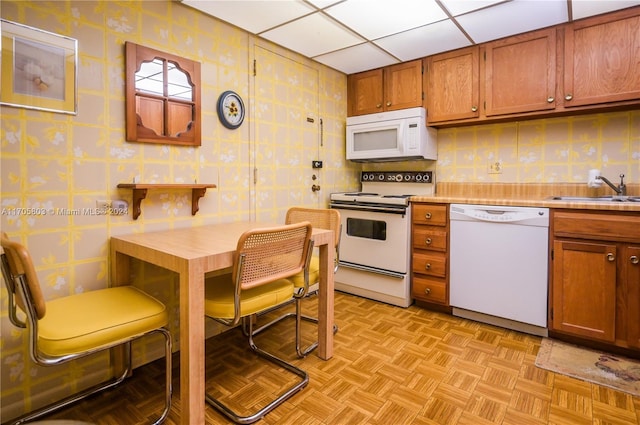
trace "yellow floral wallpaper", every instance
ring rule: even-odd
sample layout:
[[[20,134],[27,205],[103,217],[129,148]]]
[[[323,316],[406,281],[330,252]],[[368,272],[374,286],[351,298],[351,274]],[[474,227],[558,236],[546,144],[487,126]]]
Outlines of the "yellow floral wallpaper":
[[[620,174],[625,174],[625,183],[640,184],[640,110],[626,111],[553,118],[507,123],[478,125],[442,129],[438,130],[438,159],[435,165],[431,162],[395,164],[379,164],[368,167],[378,170],[400,170],[423,169],[435,170],[435,180],[440,182],[513,183],[582,183],[586,183],[589,169],[599,168],[604,176],[617,184]],[[501,173],[489,173],[489,165],[500,162]]]
[[[237,220],[282,220],[288,205],[325,206],[331,192],[359,189],[359,170],[435,170],[436,181],[468,182],[584,182],[589,168],[598,168],[613,181],[623,172],[630,183],[640,182],[640,110],[442,129],[438,133],[438,161],[354,165],[344,159],[344,128],[346,117],[346,76],[173,1],[39,1],[1,0],[1,18],[78,39],[79,56],[78,73],[78,114],[74,116],[2,106],[0,121],[0,228],[29,247],[47,299],[108,286],[109,276],[108,240],[114,235]],[[202,147],[193,148],[125,142],[124,41],[130,41],[198,61],[202,67]],[[0,292],[0,423],[106,377],[109,361],[104,355],[72,365],[44,369],[33,365],[28,356],[26,334],[12,326],[7,317],[7,294],[4,286]],[[200,211],[192,217],[189,190],[151,191],[142,203],[142,215],[135,222],[130,215],[112,216],[56,213],[48,214],[14,214],[17,208],[78,210],[95,208],[97,200],[132,200],[130,191],[116,189],[118,183],[134,181],[174,183],[193,182],[217,184],[200,201]],[[178,341],[176,277],[163,269],[139,263],[135,265],[135,283],[167,304],[172,312],[171,330]],[[224,90],[234,90],[244,98],[249,114],[238,131],[227,130],[217,121],[216,100]],[[154,342],[134,345],[134,362],[138,365],[159,357],[162,349]],[[501,174],[489,174],[489,165],[500,162]],[[324,168],[312,171],[310,161],[324,160]],[[315,194],[309,191],[312,181],[323,188]],[[220,331],[208,322],[209,335]]]
[[[346,75],[285,50],[174,1],[37,1],[1,0],[1,18],[78,39],[78,112],[76,116],[1,106],[0,229],[30,248],[46,299],[107,287],[109,280],[108,240],[113,235],[222,222],[265,219],[283,221],[288,205],[326,206],[330,192],[356,189],[359,166],[344,160],[344,129],[346,113]],[[199,148],[125,142],[124,42],[129,41],[201,62],[202,144]],[[107,377],[110,367],[106,356],[51,368],[36,367],[29,358],[27,333],[12,327],[7,317],[7,291],[2,286],[0,304],[0,405],[0,423]],[[152,190],[142,202],[142,215],[134,221],[130,213],[119,216],[81,214],[96,207],[96,200],[124,200],[131,204],[131,190],[117,189],[116,184],[135,180],[148,183],[212,183],[218,186],[199,200],[200,211],[192,217],[190,190]],[[171,329],[178,347],[177,277],[158,267],[135,264],[135,283],[168,305],[172,312]],[[227,130],[218,120],[216,105],[220,93],[233,89],[244,99],[248,114],[239,130]],[[134,345],[134,363],[138,365],[162,356],[161,344],[154,340]],[[313,173],[323,190],[310,193]],[[312,171],[311,160],[322,159],[325,167]],[[209,335],[221,331],[213,322],[206,323]],[[19,208],[48,212],[31,214],[17,213]],[[261,72],[253,76],[254,58]]]

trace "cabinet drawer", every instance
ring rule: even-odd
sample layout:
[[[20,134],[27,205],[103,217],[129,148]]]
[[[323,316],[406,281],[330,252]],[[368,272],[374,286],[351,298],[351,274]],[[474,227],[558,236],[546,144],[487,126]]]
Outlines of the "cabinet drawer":
[[[413,204],[413,218],[412,220],[414,224],[424,224],[442,226],[447,226],[447,205],[421,204]]]
[[[447,249],[447,232],[443,230],[434,230],[433,228],[429,228],[418,226],[414,226],[413,235],[413,246],[417,249],[426,249],[445,252]]]
[[[413,258],[413,266],[412,270],[417,273],[440,277],[446,277],[446,255],[422,253],[414,253]]]
[[[413,277],[412,292],[413,297],[425,301],[447,304],[447,287],[446,282],[422,277]]]
[[[553,227],[554,235],[558,236],[585,239],[601,239],[617,241],[627,241],[634,242],[640,239],[640,215],[615,214],[566,212],[564,211],[556,211],[553,215]]]

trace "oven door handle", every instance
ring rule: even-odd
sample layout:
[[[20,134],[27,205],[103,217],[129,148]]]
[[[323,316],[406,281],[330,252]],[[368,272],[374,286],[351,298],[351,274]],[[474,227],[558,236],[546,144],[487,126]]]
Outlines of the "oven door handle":
[[[406,214],[406,207],[397,208],[384,206],[373,205],[351,204],[330,204],[330,209],[339,209],[370,212],[386,213],[404,215]]]
[[[376,268],[362,265],[348,262],[340,261],[339,263],[340,267],[350,268],[358,270],[365,271],[373,273],[380,274],[400,279],[402,279],[405,277],[404,273],[395,272],[383,269]]]

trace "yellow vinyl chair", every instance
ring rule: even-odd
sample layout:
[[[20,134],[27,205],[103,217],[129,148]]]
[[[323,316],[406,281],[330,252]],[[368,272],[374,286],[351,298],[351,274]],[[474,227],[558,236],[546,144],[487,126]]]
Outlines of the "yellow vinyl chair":
[[[17,419],[13,424],[19,424],[36,419],[98,392],[118,385],[131,373],[131,341],[156,332],[164,336],[166,373],[165,404],[164,410],[154,424],[162,424],[168,415],[171,405],[171,361],[172,345],[170,332],[166,328],[168,321],[168,312],[162,303],[132,286],[121,286],[86,292],[46,301],[43,296],[30,254],[24,246],[10,240],[3,231],[1,238],[2,253],[0,266],[8,290],[9,312],[10,321],[17,327],[27,329],[29,333],[29,347],[31,360],[41,366],[52,366],[64,363],[122,345],[126,350],[124,371],[113,379],[97,385]]]
[[[282,320],[287,318],[296,317],[296,350],[298,357],[303,358],[319,346],[317,340],[306,348],[301,348],[301,318],[317,324],[319,318],[302,315],[302,300],[305,296],[318,292],[320,267],[318,256],[313,255],[311,259],[309,269],[309,286],[308,290],[304,290],[305,286],[304,275],[301,273],[290,279],[294,282],[295,293],[294,291],[295,312],[282,315],[265,324],[254,330],[254,336]],[[341,231],[341,218],[338,210],[332,209],[323,209],[296,207],[292,207],[288,209],[285,220],[285,224],[290,224],[305,221],[309,221],[314,228],[328,229],[334,231],[335,252],[334,273],[337,271],[339,262],[339,247]],[[334,324],[333,331],[337,333],[337,326]]]
[[[238,240],[232,273],[208,278],[205,282],[205,315],[228,326],[237,326],[242,320],[248,327],[248,340],[250,349],[261,357],[298,376],[297,382],[255,413],[245,416],[241,416],[219,400],[206,393],[206,401],[237,424],[250,424],[260,419],[306,386],[309,380],[307,373],[301,369],[257,347],[253,340],[253,320],[256,314],[290,301],[294,292],[294,285],[288,278],[303,272],[304,287],[308,288],[308,270],[313,244],[311,239],[312,227],[308,221],[296,224],[258,229],[245,232]]]

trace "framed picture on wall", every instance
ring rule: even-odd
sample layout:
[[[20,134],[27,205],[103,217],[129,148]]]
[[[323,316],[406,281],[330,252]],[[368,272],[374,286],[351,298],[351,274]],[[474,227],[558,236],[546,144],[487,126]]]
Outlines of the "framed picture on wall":
[[[16,107],[76,115],[77,111],[77,40],[64,36],[2,19],[0,23],[1,45],[1,71],[0,104]]]

